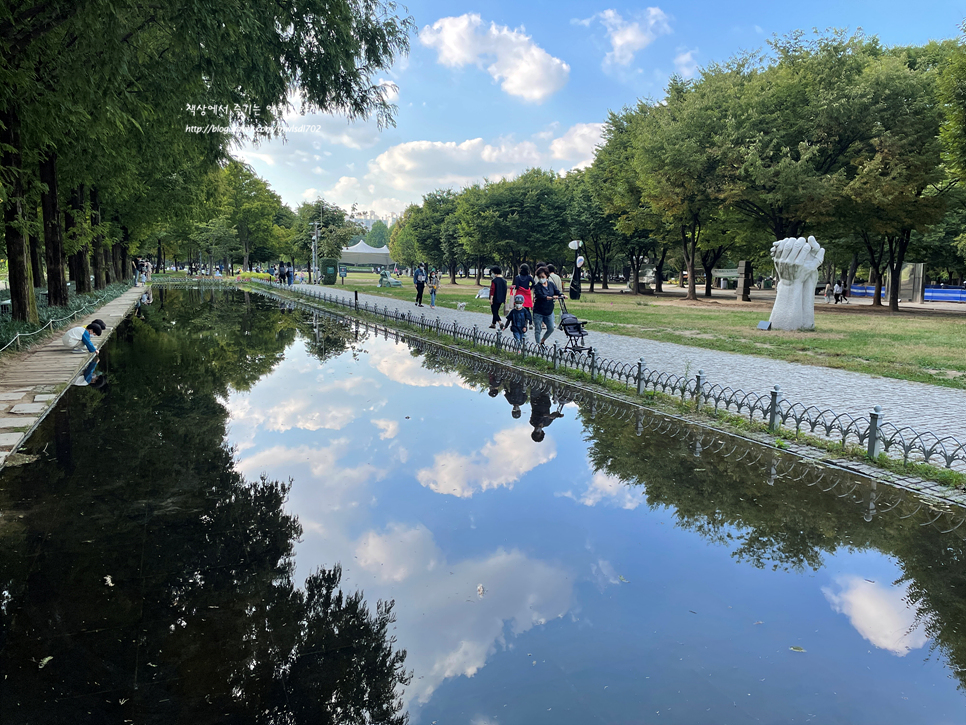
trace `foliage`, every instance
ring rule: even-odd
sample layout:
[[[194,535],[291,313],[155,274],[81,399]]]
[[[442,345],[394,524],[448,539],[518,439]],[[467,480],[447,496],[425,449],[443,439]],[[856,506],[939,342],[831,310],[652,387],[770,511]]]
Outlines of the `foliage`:
[[[390,235],[389,229],[383,221],[377,220],[364,238],[365,243],[372,247],[377,248],[388,247]]]

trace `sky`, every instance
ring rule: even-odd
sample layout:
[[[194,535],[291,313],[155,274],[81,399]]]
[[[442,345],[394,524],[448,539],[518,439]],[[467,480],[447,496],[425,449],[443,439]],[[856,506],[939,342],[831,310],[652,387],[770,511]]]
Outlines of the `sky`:
[[[239,148],[235,155],[249,163],[291,207],[320,197],[349,209],[353,204],[381,215],[400,211],[436,188],[457,188],[490,178],[511,177],[535,165],[563,172],[589,164],[607,113],[635,103],[638,98],[660,99],[672,73],[693,77],[708,63],[725,61],[736,53],[763,48],[770,37],[813,28],[859,28],[888,45],[915,44],[956,36],[966,15],[966,7],[954,0],[930,0],[915,4],[890,0],[817,0],[794,2],[683,0],[651,6],[600,1],[513,2],[498,0],[480,3],[415,0],[405,6],[419,30],[411,39],[411,52],[374,81],[395,84],[396,126],[380,130],[374,120],[350,123],[335,115],[288,113],[285,138]]]

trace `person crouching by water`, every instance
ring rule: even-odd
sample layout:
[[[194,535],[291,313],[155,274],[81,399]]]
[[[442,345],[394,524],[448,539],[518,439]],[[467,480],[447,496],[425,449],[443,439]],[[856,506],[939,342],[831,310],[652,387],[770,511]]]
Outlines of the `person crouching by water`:
[[[515,295],[514,300],[514,307],[508,314],[502,329],[510,328],[515,341],[522,344],[524,340],[524,336],[529,326],[533,324],[533,319],[529,309],[524,307],[524,299],[523,295]]]
[[[91,333],[100,336],[103,329],[96,321],[89,324],[85,327],[75,327],[70,329],[63,335],[62,339],[63,345],[75,353],[83,353],[85,350],[96,355],[98,351],[91,341]]]

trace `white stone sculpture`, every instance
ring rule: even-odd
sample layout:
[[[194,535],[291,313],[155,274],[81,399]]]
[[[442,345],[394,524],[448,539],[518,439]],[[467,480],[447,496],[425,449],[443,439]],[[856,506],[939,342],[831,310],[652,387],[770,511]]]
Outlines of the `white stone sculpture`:
[[[814,329],[814,300],[819,268],[824,259],[825,251],[811,235],[807,240],[803,237],[783,239],[774,243],[771,252],[778,275],[777,293],[770,319],[773,328],[784,330]]]

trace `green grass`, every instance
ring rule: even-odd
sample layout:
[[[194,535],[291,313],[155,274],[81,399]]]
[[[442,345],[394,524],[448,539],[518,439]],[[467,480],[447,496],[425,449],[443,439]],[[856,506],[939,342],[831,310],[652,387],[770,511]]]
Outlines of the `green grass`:
[[[569,311],[592,323],[588,329],[715,350],[746,354],[961,389],[966,389],[966,308],[962,314],[914,310],[891,314],[887,310],[855,305],[849,307],[816,305],[816,332],[759,331],[756,324],[769,316],[769,305],[758,302],[745,307],[717,300],[686,302],[680,298],[657,298],[620,294],[616,291],[582,295],[581,300],[568,302]],[[414,298],[413,285],[404,276],[402,288],[376,288],[376,275],[356,274],[335,287],[412,302]],[[479,289],[472,278],[453,286],[445,283],[437,298],[438,306],[455,308],[458,302],[465,302],[467,311],[488,312],[488,301],[473,299]]]

